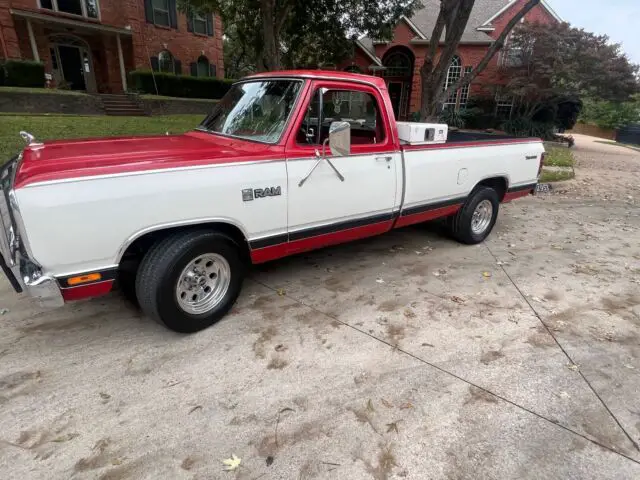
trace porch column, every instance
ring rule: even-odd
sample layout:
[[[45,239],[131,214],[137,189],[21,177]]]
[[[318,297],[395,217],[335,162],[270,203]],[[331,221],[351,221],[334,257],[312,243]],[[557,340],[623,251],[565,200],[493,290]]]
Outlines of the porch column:
[[[31,46],[33,55],[35,61],[40,61],[40,59],[35,38],[30,20],[26,19],[28,33]]]
[[[120,34],[116,34],[117,47],[119,64],[121,79],[123,90],[125,93],[127,90],[127,86],[126,75],[121,43]]]

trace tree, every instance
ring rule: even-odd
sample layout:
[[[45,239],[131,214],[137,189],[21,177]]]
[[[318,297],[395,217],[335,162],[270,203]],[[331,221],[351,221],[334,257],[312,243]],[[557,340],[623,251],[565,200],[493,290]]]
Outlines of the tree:
[[[530,0],[525,4],[520,9],[507,24],[501,34],[491,45],[478,65],[445,90],[444,88],[447,72],[458,47],[463,34],[467,26],[471,12],[476,0],[441,0],[439,13],[430,40],[424,63],[420,70],[422,89],[420,116],[422,120],[432,119],[437,117],[442,103],[454,92],[463,87],[468,85],[487,67],[494,56],[504,47],[505,41],[511,31],[530,10],[540,3],[540,0]],[[444,45],[438,56],[438,51],[444,34]]]
[[[517,100],[520,115],[531,119],[539,112],[555,104],[555,99],[571,96],[608,102],[621,105],[640,89],[637,79],[638,66],[631,64],[621,50],[620,45],[610,43],[608,37],[600,36],[563,24],[547,25],[534,23],[520,25],[513,33],[502,70],[503,76],[509,80],[501,92]]]
[[[256,70],[261,71],[277,70],[283,67],[283,61],[288,66],[327,64],[341,59],[349,52],[355,39],[364,32],[375,38],[388,38],[391,34],[393,26],[402,15],[410,15],[415,7],[419,4],[419,0],[276,0],[179,0],[180,8],[185,11],[194,9],[201,12],[214,11],[218,13],[226,26],[233,26],[235,42],[253,54]]]
[[[225,72],[225,77],[233,79],[237,79],[252,73],[256,72],[255,59],[255,52],[251,49],[249,45],[244,44],[240,39],[235,25],[226,25],[223,41],[223,48]]]
[[[640,94],[636,94],[631,101],[625,102],[616,102],[600,100],[587,99],[584,103],[584,107],[579,118],[581,122],[595,125],[601,128],[608,129],[617,129],[628,125],[640,121]]]

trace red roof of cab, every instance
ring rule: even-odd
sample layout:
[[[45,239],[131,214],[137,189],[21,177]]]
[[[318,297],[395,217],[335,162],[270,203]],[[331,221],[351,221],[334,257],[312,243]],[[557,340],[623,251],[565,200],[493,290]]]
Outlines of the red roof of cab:
[[[365,82],[382,89],[386,88],[384,79],[380,77],[347,72],[328,70],[286,70],[280,71],[267,72],[250,75],[245,79],[268,78],[279,78],[286,77],[309,78],[316,79],[316,78],[352,81]]]

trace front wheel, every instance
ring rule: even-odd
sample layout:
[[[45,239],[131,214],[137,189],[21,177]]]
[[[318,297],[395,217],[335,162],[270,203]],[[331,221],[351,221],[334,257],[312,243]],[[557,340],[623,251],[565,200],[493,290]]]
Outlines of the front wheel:
[[[159,242],[151,248],[142,261],[136,279],[136,295],[144,313],[170,329],[182,333],[192,333],[211,326],[223,317],[232,307],[240,292],[245,271],[245,267],[237,245],[232,239],[220,233],[204,231],[192,231],[173,235]]]
[[[494,189],[487,187],[477,187],[472,193],[463,206],[456,214],[449,218],[449,227],[454,238],[463,243],[472,245],[477,244],[485,240],[492,230],[497,219],[500,204],[498,196]]]

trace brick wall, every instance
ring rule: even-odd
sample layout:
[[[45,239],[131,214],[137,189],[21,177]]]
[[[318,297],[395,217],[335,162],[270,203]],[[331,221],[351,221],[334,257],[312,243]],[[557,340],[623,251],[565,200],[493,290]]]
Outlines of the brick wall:
[[[0,0],[0,57],[33,59],[33,56],[25,20],[11,15],[10,8],[34,11],[54,17],[71,18],[93,24],[101,24],[121,28],[130,27],[132,35],[121,35],[121,40],[126,72],[139,68],[150,68],[149,57],[154,57],[167,48],[177,60],[181,61],[183,74],[190,75],[189,65],[203,55],[207,57],[210,63],[216,65],[216,76],[224,78],[223,51],[223,27],[219,17],[214,15],[214,36],[198,35],[187,30],[187,17],[178,11],[177,18],[177,29],[166,28],[145,23],[144,0],[100,0],[100,20],[94,20],[38,8],[37,0]],[[51,73],[52,67],[49,49],[49,35],[53,33],[71,33],[87,42],[91,53],[96,84],[99,92],[116,93],[123,91],[115,35],[110,33],[79,31],[70,31],[53,23],[45,24],[31,21],[40,58],[45,64],[46,71]]]
[[[410,43],[417,35],[406,22],[400,21],[394,32],[394,37],[390,43],[374,45],[375,53],[378,58],[384,61],[384,55],[391,49],[397,47],[405,47],[414,55],[414,71],[411,86],[411,94],[409,104],[409,112],[419,111],[421,98],[421,86],[420,69],[424,63],[424,59],[428,46]],[[499,71],[499,62],[500,58],[498,53],[491,61],[487,67],[473,82],[470,89],[470,96],[477,95],[495,95],[497,87],[505,82]],[[458,49],[457,54],[461,59],[463,67],[476,67],[485,55],[489,45],[469,44],[461,44]],[[521,0],[491,22],[496,28],[494,32],[487,32],[491,38],[496,39],[509,22],[527,0]],[[525,15],[525,21],[546,23],[555,22],[555,18],[542,6],[538,5]],[[369,66],[373,64],[370,58],[357,51],[353,58],[347,60],[338,67],[342,69],[353,63],[358,65],[365,72],[370,72]],[[429,36],[430,32],[424,32]],[[441,50],[439,47],[438,54]]]

